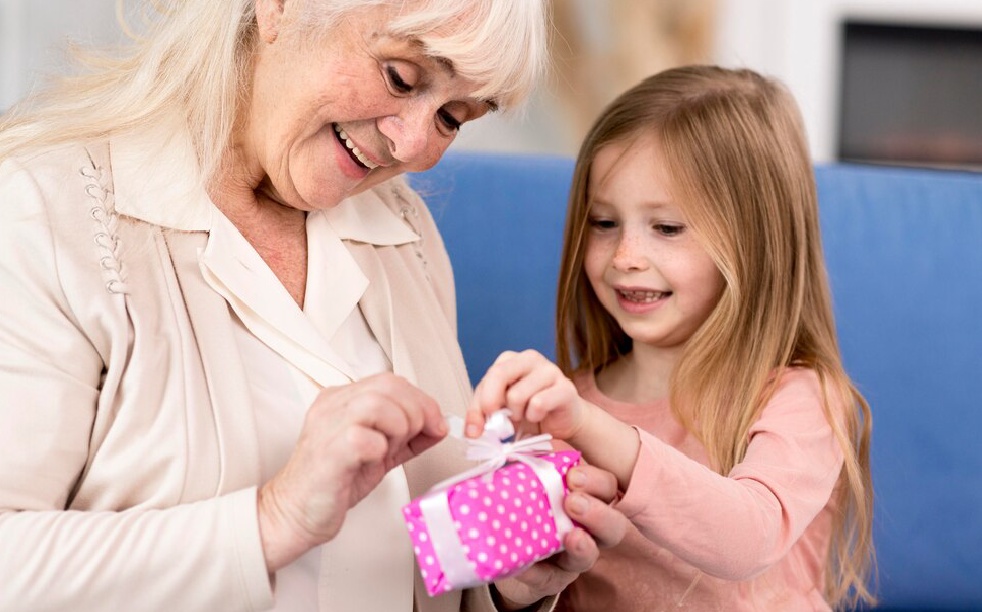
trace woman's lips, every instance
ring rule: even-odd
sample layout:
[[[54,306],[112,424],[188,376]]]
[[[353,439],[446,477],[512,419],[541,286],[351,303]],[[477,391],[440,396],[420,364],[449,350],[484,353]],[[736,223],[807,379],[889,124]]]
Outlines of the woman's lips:
[[[372,170],[379,167],[379,165],[370,160],[353,142],[342,128],[337,124],[333,124],[333,128],[338,139],[348,152],[349,156],[359,165],[368,170]]]

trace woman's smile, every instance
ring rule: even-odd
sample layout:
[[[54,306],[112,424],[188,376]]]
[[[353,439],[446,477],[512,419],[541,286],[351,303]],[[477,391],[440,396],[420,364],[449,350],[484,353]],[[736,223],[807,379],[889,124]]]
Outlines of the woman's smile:
[[[374,162],[368,158],[360,148],[356,146],[344,130],[336,122],[333,127],[338,139],[348,151],[351,158],[357,163],[369,171],[375,169],[381,165]]]

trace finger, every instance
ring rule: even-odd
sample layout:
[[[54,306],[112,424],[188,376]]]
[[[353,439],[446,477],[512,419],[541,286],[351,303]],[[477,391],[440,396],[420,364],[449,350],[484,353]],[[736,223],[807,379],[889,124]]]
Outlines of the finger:
[[[512,409],[512,421],[517,422],[524,420],[524,413],[525,403],[520,401],[509,402],[509,390],[532,371],[538,359],[544,359],[536,351],[528,350],[521,353],[505,352],[501,354],[487,371],[475,390],[474,407],[486,416],[506,406]]]
[[[520,354],[518,352],[509,350],[505,350],[498,355],[492,364],[492,366],[496,365],[503,362],[507,361]]]
[[[510,360],[504,360],[500,358],[487,370],[475,389],[472,407],[484,418],[505,406],[507,399],[506,394],[510,385],[514,383],[520,373],[516,373],[514,368],[510,364]]]
[[[610,472],[587,464],[581,461],[579,465],[569,470],[566,476],[566,483],[571,491],[580,492],[590,495],[608,504],[614,501],[618,494],[618,487],[616,477]]]
[[[628,531],[629,521],[622,513],[601,500],[581,492],[572,492],[564,499],[564,508],[569,516],[587,531],[596,545],[602,548],[609,548],[615,546],[622,541]]]
[[[367,427],[355,426],[347,430],[345,437],[348,453],[351,459],[351,467],[362,465],[378,463],[389,453],[390,443],[387,437],[379,431]]]
[[[422,416],[422,425],[418,431],[423,435],[434,438],[438,441],[446,436],[449,431],[449,427],[445,417],[439,405],[436,400],[426,394],[420,401]]]
[[[442,440],[445,436],[436,436],[423,433],[409,440],[407,447],[409,455],[399,461],[400,463],[408,460],[421,454],[434,446]]]
[[[406,411],[389,396],[374,390],[369,390],[348,402],[347,413],[352,425],[378,431],[387,439],[390,452],[404,444],[412,434],[410,418]]]
[[[506,389],[504,405],[512,410],[515,420],[521,420],[518,415],[532,422],[538,422],[553,405],[542,405],[544,400],[551,396],[549,392],[554,390],[557,384],[559,371],[543,364],[535,365],[530,364],[524,368],[513,383]],[[539,404],[537,413],[534,418],[529,412],[533,398],[537,400]]]
[[[465,436],[471,438],[477,438],[483,433],[486,418],[484,414],[473,400],[471,405],[468,409],[465,415]]]
[[[430,396],[404,378],[390,373],[384,373],[364,379],[362,382],[381,395],[377,400],[382,404],[388,404],[400,411],[405,422],[405,433],[401,434],[401,426],[395,415],[384,413],[379,414],[395,420],[379,421],[379,427],[397,439],[408,440],[422,433],[440,439],[446,435],[448,429],[446,421],[436,401]],[[390,430],[388,426],[396,427]]]
[[[555,557],[554,562],[557,567],[566,572],[573,574],[579,574],[592,568],[599,557],[599,549],[598,545],[588,532],[577,527],[565,536],[564,541],[565,551]]]

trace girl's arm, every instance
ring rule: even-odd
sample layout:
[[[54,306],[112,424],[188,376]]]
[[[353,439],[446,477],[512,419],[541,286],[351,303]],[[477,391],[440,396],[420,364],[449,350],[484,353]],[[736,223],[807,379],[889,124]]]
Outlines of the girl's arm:
[[[617,507],[634,523],[645,537],[708,574],[730,580],[748,580],[785,557],[809,526],[831,530],[831,522],[814,521],[828,504],[842,468],[842,453],[822,408],[823,400],[818,378],[811,370],[790,370],[750,431],[750,441],[745,458],[724,476],[646,432],[641,432],[641,447],[631,483]]]

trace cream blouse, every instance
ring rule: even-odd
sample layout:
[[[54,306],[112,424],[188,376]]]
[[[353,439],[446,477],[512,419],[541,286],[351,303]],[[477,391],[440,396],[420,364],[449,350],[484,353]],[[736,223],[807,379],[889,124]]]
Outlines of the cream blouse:
[[[235,323],[235,334],[248,379],[260,437],[258,441],[263,483],[271,478],[287,461],[301,431],[305,413],[323,387],[345,384],[382,371],[391,371],[392,366],[357,306],[369,282],[343,243],[344,236],[375,244],[400,244],[418,239],[409,228],[387,220],[369,228],[344,210],[312,212],[307,219],[308,259],[307,287],[302,312],[268,266],[226,217],[214,208],[210,237],[199,262],[208,284],[228,301]],[[375,491],[348,513],[337,539],[312,550],[276,574],[274,609],[293,612],[322,610],[413,609],[413,559],[399,509],[411,499],[402,467],[390,471]],[[371,591],[359,586],[370,583],[377,584]],[[386,581],[372,581],[379,574],[387,577]]]

